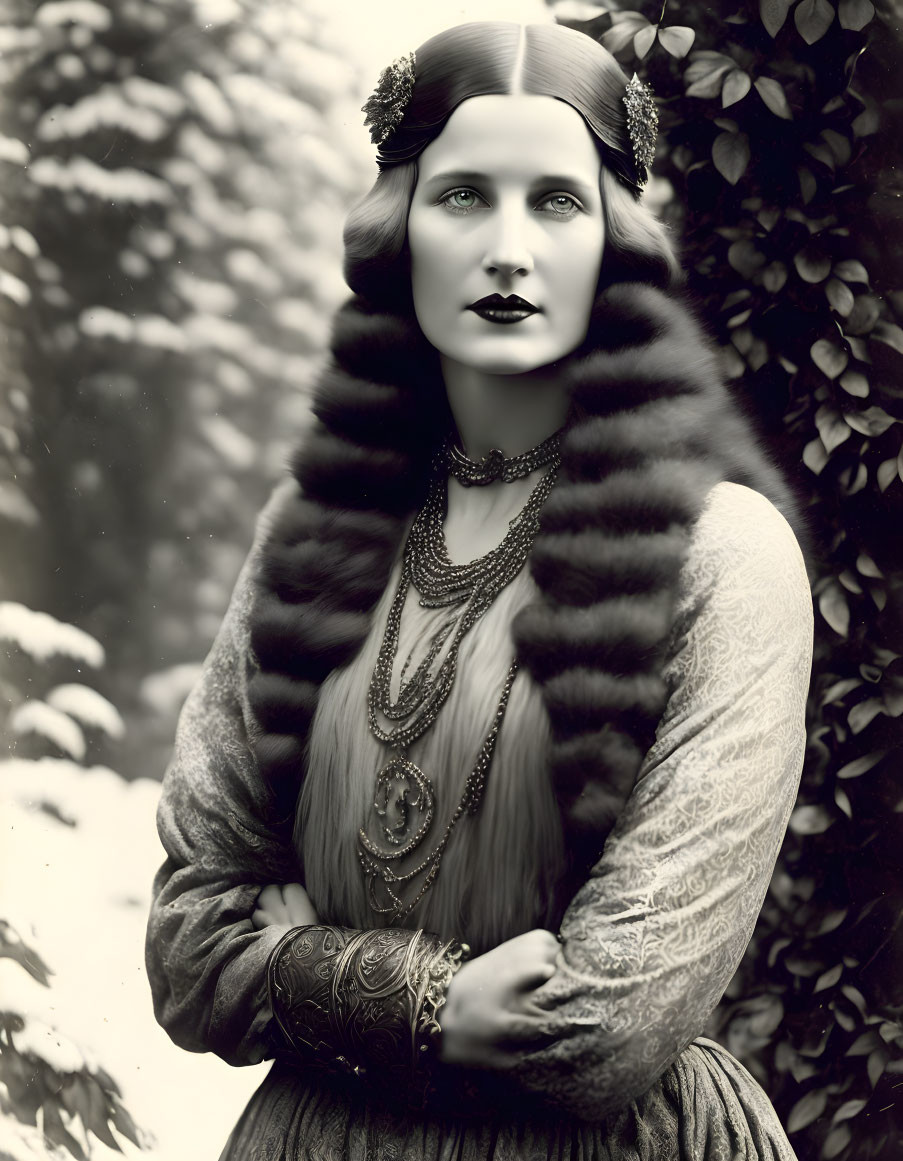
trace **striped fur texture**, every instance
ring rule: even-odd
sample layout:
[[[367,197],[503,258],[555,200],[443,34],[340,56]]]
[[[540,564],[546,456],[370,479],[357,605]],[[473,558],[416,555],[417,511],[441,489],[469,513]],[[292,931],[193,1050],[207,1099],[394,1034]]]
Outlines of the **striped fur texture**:
[[[573,413],[562,443],[562,469],[543,514],[529,564],[544,600],[520,612],[512,628],[518,656],[542,690],[552,734],[549,769],[578,874],[597,856],[632,786],[666,702],[661,668],[672,628],[676,587],[694,523],[711,486],[724,479],[755,487],[793,520],[792,503],[779,476],[759,450],[749,425],[732,405],[721,383],[715,356],[683,301],[648,284],[624,283],[609,287],[596,302],[586,343],[561,369],[572,385]],[[358,297],[338,312],[331,358],[313,402],[317,419],[292,463],[300,489],[269,534],[259,579],[251,634],[257,668],[248,690],[256,725],[253,742],[262,773],[273,790],[274,808],[289,826],[304,770],[306,739],[320,684],[333,668],[347,663],[360,648],[411,516],[423,502],[433,451],[451,423],[434,354],[412,320],[374,310]]]

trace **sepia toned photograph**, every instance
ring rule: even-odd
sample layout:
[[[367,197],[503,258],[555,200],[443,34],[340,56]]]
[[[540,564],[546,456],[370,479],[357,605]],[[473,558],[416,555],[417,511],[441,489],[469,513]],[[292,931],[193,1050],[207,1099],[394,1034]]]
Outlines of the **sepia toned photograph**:
[[[881,1161],[903,1159],[903,2],[895,0],[486,0],[0,0],[0,810],[0,1161]]]

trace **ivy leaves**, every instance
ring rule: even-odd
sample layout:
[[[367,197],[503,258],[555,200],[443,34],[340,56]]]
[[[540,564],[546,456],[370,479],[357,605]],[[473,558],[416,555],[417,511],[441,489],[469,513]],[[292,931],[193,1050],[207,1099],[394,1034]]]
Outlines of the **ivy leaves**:
[[[781,76],[774,67],[774,55],[767,47],[778,35],[800,38],[808,47],[822,40],[834,23],[849,31],[861,31],[873,19],[875,11],[871,0],[841,0],[837,6],[829,0],[759,0],[759,21],[765,38],[755,46],[755,30],[748,15],[741,12],[723,22],[724,41],[717,50],[700,46],[695,24],[665,24],[669,6],[665,3],[656,23],[641,12],[611,10],[605,2],[590,6],[597,22],[606,16],[610,25],[598,34],[602,44],[627,65],[653,60],[656,45],[677,62],[688,58],[682,74],[686,96],[705,101],[719,99],[722,109],[732,109],[751,98],[778,121],[792,122],[794,96],[788,88],[793,76]],[[715,169],[729,185],[736,185],[745,174],[755,147],[742,130],[726,129],[711,142],[710,159]],[[850,161],[850,138],[836,136],[836,130],[826,126],[819,139],[807,142],[805,147],[812,157],[831,172]],[[809,166],[799,166],[798,176],[804,203],[815,195],[818,177]],[[874,110],[866,106],[853,130],[854,136],[874,131]]]
[[[663,26],[659,23],[652,23],[639,12],[611,10],[610,14],[612,25],[600,38],[603,45],[613,54],[618,54],[631,47],[636,58],[643,60],[657,40],[667,54],[678,59],[685,58],[695,39],[695,30],[686,26]],[[597,14],[604,12],[604,8],[597,8]]]
[[[658,39],[664,49],[672,56],[679,59],[685,57],[691,48],[695,38],[695,33],[691,28],[684,26],[672,26],[658,29]]]
[[[829,0],[800,0],[794,12],[794,22],[798,32],[808,45],[812,45],[824,36],[834,19],[835,11]]]
[[[749,136],[734,129],[720,134],[712,144],[712,158],[716,168],[731,185],[736,185],[745,172],[750,158]]]
[[[871,0],[840,0],[838,11],[839,21],[842,28],[854,31],[860,31],[870,23],[875,14],[875,8]]]
[[[760,18],[764,26],[771,37],[775,37],[783,26],[791,5],[791,0],[760,0]]]
[[[755,82],[756,90],[768,109],[779,118],[788,120],[792,119],[792,113],[784,90],[780,83],[769,77],[758,77]]]
[[[714,166],[729,184],[735,185],[745,173],[750,159],[749,137],[732,123],[725,127],[729,130],[714,139],[711,152]],[[753,83],[748,73],[730,65],[723,72],[724,66],[719,63],[713,71],[705,74],[688,88],[687,96],[716,95],[720,88],[721,102],[725,108],[739,102],[749,93]],[[755,89],[769,110],[781,119],[792,119],[789,103],[782,87],[778,82],[766,77],[758,77],[755,82]]]
[[[835,18],[835,10],[829,0],[799,0],[794,10],[794,24],[798,33],[808,45],[814,44],[826,34]],[[875,10],[871,0],[840,0],[837,15],[842,28],[854,31],[860,31],[874,18]],[[784,26],[794,0],[760,0],[759,11],[761,22],[771,37],[775,38]]]
[[[903,297],[886,230],[875,224],[882,205],[896,196],[901,144],[894,136],[896,46],[886,18],[867,0],[761,0],[726,12],[693,0],[636,0],[645,13],[618,16],[599,3],[591,31],[629,68],[638,60],[659,96],[662,137],[657,170],[676,190],[670,211],[685,224],[683,243],[691,289],[720,338],[726,372],[782,444],[784,463],[800,457],[795,480],[820,553],[813,582],[817,648],[808,753],[802,791],[750,957],[720,1014],[721,1038],[758,1067],[801,1154],[826,1161],[889,1155],[894,1086],[903,1075],[903,1032],[882,996],[897,985],[886,933],[903,908],[899,884],[889,885],[885,869],[898,854],[893,824],[903,806],[893,761],[903,712],[899,527],[903,526]],[[693,44],[683,59],[666,52],[659,29],[667,21],[696,29]],[[867,973],[854,951],[858,945],[871,957]],[[896,224],[896,208],[883,216]]]

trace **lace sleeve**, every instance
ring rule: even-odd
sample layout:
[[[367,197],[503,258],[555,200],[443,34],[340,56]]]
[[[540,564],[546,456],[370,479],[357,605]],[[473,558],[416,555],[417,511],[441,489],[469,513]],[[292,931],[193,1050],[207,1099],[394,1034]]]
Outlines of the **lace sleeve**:
[[[514,1083],[573,1115],[596,1120],[641,1094],[703,1029],[746,949],[768,885],[797,790],[805,740],[804,710],[811,663],[812,607],[803,561],[792,532],[767,499],[736,484],[716,487],[700,520],[684,573],[674,639],[666,673],[671,695],[654,744],[645,760],[634,790],[598,864],[564,916],[559,971],[538,995],[549,1012],[550,1045],[519,1060]]]

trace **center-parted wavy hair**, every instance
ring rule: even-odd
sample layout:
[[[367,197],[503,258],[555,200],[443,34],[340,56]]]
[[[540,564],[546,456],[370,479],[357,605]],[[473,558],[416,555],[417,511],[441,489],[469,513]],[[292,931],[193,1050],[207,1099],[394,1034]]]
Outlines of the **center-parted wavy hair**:
[[[409,263],[406,239],[407,215],[417,179],[417,157],[437,137],[456,108],[470,97],[520,92],[551,97],[567,103],[581,115],[599,152],[602,168],[602,196],[606,237],[600,285],[629,280],[641,280],[668,287],[680,280],[680,270],[665,229],[642,203],[623,102],[627,79],[619,64],[601,45],[584,34],[553,24],[521,25],[503,22],[464,24],[433,37],[416,51],[415,84],[403,120],[379,152],[380,172],[372,189],[351,212],[345,227],[345,279],[354,292],[367,298],[404,304],[410,293]]]
[[[554,25],[469,24],[436,36],[417,50],[415,92],[400,127],[381,150],[379,178],[347,222],[345,272],[354,296],[336,314],[329,361],[314,392],[314,422],[292,461],[300,491],[282,510],[264,546],[252,624],[251,739],[278,816],[290,825],[305,770],[307,736],[321,684],[331,670],[352,660],[369,630],[373,609],[387,583],[410,517],[423,503],[435,450],[452,425],[435,351],[427,344],[413,316],[405,239],[408,207],[416,181],[416,159],[462,101],[477,95],[526,91],[565,100],[582,115],[599,147],[607,231],[600,283],[585,342],[559,366],[572,392],[572,416],[562,441],[562,467],[544,511],[529,563],[542,599],[519,613],[512,630],[519,660],[541,688],[551,728],[549,770],[577,880],[600,850],[631,788],[666,702],[662,669],[672,629],[678,582],[695,522],[713,484],[726,479],[755,487],[792,518],[793,506],[784,485],[724,390],[717,359],[680,294],[678,268],[665,231],[637,200],[623,104],[624,74],[609,53],[583,34]]]

